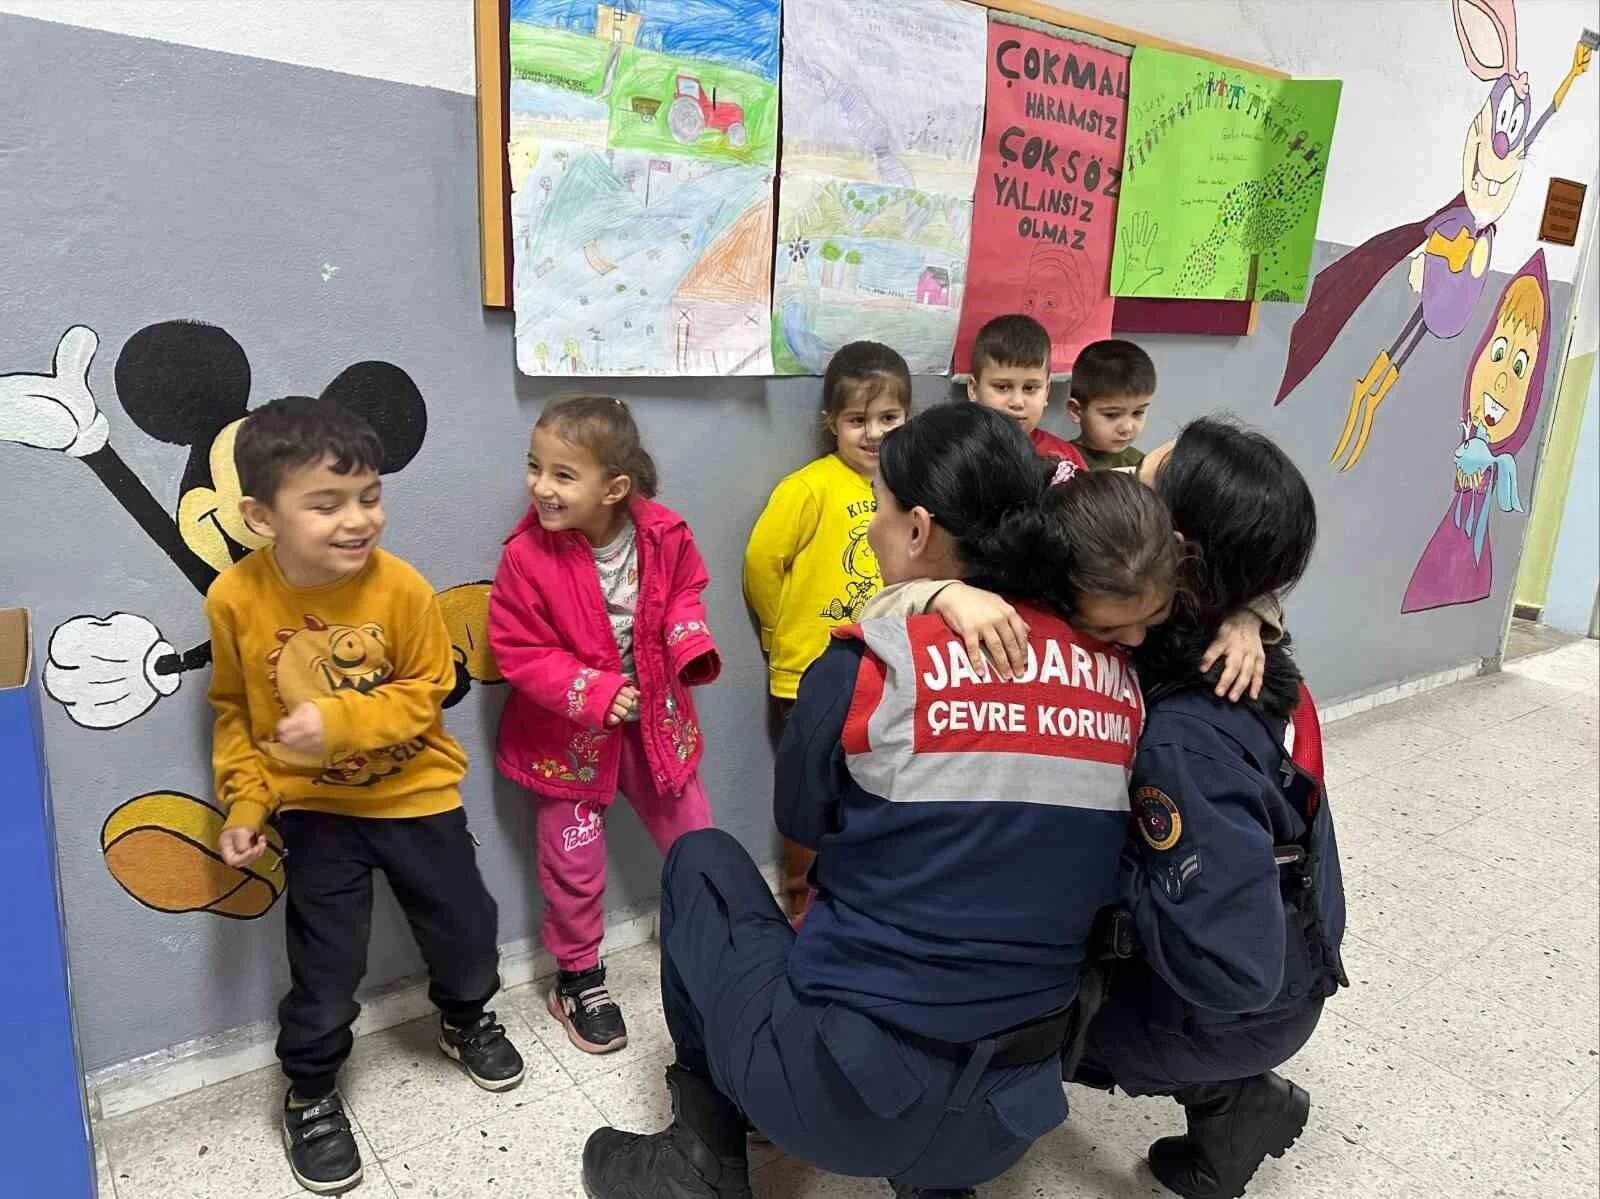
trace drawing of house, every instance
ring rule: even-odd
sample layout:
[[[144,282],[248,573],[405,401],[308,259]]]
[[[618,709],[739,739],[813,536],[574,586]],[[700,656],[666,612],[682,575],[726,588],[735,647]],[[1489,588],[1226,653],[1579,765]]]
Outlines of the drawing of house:
[[[637,10],[637,4],[597,4],[596,11],[595,37],[601,40],[633,45],[636,41],[642,17]]]
[[[743,365],[767,350],[770,339],[768,273],[772,259],[772,209],[770,199],[751,208],[709,245],[697,263],[684,276],[672,298],[670,328],[674,343],[675,371],[682,374],[719,375],[737,373]]]
[[[942,268],[929,266],[925,267],[918,280],[916,291],[916,302],[920,305],[929,305],[945,307],[950,306],[950,277],[948,271]]]

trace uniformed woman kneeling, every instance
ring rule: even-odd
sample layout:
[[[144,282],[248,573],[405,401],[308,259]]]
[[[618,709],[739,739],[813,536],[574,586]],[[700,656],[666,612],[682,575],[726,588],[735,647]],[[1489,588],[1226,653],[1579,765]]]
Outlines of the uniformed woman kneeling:
[[[1320,733],[1315,708],[1286,645],[1270,646],[1260,702],[1229,703],[1198,677],[1197,666],[1223,617],[1254,596],[1281,593],[1299,580],[1314,548],[1316,521],[1313,499],[1299,470],[1269,439],[1217,420],[1201,420],[1146,459],[1141,475],[1168,504],[1176,526],[1193,550],[1171,619],[1150,637],[1136,656],[1149,712],[1132,784],[1133,829],[1123,897],[1137,930],[1138,955],[1117,968],[1105,1006],[1091,1026],[1079,1081],[1115,1085],[1133,1095],[1172,1094],[1187,1110],[1188,1134],[1159,1140],[1148,1149],[1151,1170],[1167,1188],[1190,1199],[1239,1197],[1261,1161],[1287,1150],[1306,1124],[1310,1100],[1304,1091],[1272,1072],[1308,1041],[1326,998],[1345,982],[1338,950],[1345,920],[1341,875],[1329,809],[1323,794]]]
[[[1127,785],[1144,709],[1124,651],[1073,626],[1117,630],[1114,640],[1135,643],[1169,608],[1179,551],[1162,503],[1130,477],[1107,472],[1057,490],[1016,424],[979,405],[955,404],[922,414],[884,440],[870,540],[887,583],[926,576],[984,581],[1019,605],[1031,626],[1029,669],[1007,683],[973,660],[937,616],[869,621],[841,636],[805,676],[778,755],[775,799],[779,831],[816,851],[816,902],[798,935],[784,917],[752,859],[731,836],[715,830],[686,834],[670,852],[664,869],[660,925],[664,1011],[678,1056],[667,1077],[676,1116],[667,1130],[647,1137],[602,1128],[588,1141],[583,1178],[590,1196],[748,1197],[747,1120],[787,1153],[835,1174],[890,1177],[903,1195],[934,1187],[952,1195],[1002,1173],[1067,1115],[1059,1068],[1095,914],[1114,899],[1129,817]],[[1074,588],[1074,577],[1095,580],[1092,595]]]

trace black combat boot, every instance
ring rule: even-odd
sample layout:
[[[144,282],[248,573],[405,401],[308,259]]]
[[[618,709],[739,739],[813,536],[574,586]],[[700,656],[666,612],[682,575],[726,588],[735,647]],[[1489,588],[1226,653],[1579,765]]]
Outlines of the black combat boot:
[[[1304,1090],[1270,1071],[1245,1080],[1189,1087],[1173,1095],[1186,1108],[1188,1128],[1186,1136],[1162,1138],[1151,1145],[1147,1154],[1153,1175],[1166,1187],[1186,1199],[1239,1199],[1257,1168],[1267,1156],[1281,1157],[1300,1135],[1308,1119],[1309,1097]]]
[[[977,1191],[971,1188],[953,1189],[935,1189],[915,1187],[897,1183],[891,1183],[896,1199],[976,1199]]]
[[[667,1082],[672,1095],[674,1118],[669,1128],[652,1135],[631,1134],[610,1128],[599,1129],[588,1139],[583,1156],[583,1182],[590,1199],[751,1199],[746,1142],[748,1124],[742,1114],[706,1079],[675,1064],[667,1069]]]

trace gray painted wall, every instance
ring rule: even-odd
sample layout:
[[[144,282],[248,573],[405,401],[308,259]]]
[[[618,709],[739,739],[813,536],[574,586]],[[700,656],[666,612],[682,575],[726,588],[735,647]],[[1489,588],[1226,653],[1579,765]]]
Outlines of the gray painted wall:
[[[0,325],[0,372],[45,371],[63,330],[83,322],[102,339],[90,380],[121,455],[170,512],[186,452],[144,436],[120,410],[111,368],[126,338],[155,321],[190,317],[225,327],[248,352],[253,401],[320,389],[350,362],[377,357],[404,366],[427,399],[430,430],[420,454],[387,484],[388,547],[416,563],[438,587],[490,576],[502,537],[521,512],[524,437],[542,402],[562,386],[517,375],[509,316],[479,309],[474,109],[463,96],[0,16]],[[1303,662],[1324,702],[1494,653],[1522,532],[1521,517],[1496,523],[1496,595],[1481,605],[1401,618],[1397,609],[1410,571],[1446,506],[1463,368],[1473,338],[1424,346],[1383,410],[1374,443],[1355,474],[1337,479],[1325,464],[1346,412],[1350,385],[1408,314],[1411,297],[1399,276],[1389,279],[1312,379],[1282,409],[1271,406],[1294,308],[1264,307],[1260,334],[1247,339],[1149,338],[1163,380],[1148,443],[1198,413],[1229,407],[1272,432],[1302,463],[1317,493],[1325,530],[1313,571],[1289,607]],[[49,752],[85,1067],[91,1068],[270,1016],[285,982],[277,909],[254,923],[158,914],[135,903],[108,874],[98,846],[102,821],[125,798],[165,788],[210,795],[205,675],[189,675],[179,692],[121,730],[86,731],[48,704]],[[743,540],[773,482],[810,455],[816,380],[619,381],[663,470],[664,498],[689,518],[714,577],[707,603],[727,661],[722,681],[699,697],[708,746],[704,775],[719,821],[764,860],[773,857],[761,660],[738,585]],[[57,453],[0,444],[0,603],[32,607],[41,637],[71,616],[127,611],[150,617],[180,649],[206,637],[198,595],[82,464]],[[500,901],[502,941],[532,936],[538,917],[529,803],[492,773],[491,749],[503,688],[477,687],[447,718],[475,763],[464,790],[486,877]],[[652,896],[659,861],[635,820],[621,812],[611,825],[611,908]],[[420,963],[392,903],[381,903],[367,975],[373,985],[416,971]],[[944,380],[918,379],[920,404],[944,396]],[[1484,320],[1504,277],[1485,296]]]

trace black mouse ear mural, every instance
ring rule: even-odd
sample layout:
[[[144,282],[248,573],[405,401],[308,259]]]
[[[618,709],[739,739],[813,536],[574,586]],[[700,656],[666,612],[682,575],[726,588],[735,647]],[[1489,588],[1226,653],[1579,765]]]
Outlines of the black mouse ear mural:
[[[243,348],[225,329],[195,321],[168,321],[142,328],[128,339],[117,359],[114,374],[118,399],[130,419],[147,435],[170,444],[206,451],[221,428],[245,415],[251,384],[251,369]]]
[[[396,473],[409,464],[421,447],[427,428],[426,406],[422,395],[409,375],[399,367],[383,361],[366,361],[345,368],[321,394],[321,398],[334,401],[365,419],[378,434],[384,449],[383,475]]]

